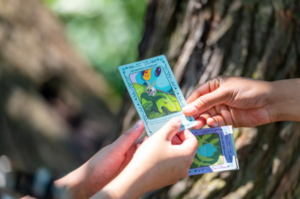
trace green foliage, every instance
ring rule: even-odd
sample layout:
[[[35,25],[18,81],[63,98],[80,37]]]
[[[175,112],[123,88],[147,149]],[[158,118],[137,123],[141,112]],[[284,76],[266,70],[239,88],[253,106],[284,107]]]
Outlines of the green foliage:
[[[190,168],[196,168],[213,165],[218,165],[223,164],[223,156],[221,146],[220,139],[218,134],[208,134],[206,135],[200,136],[196,136],[196,137],[198,141],[198,150],[194,158],[194,161]],[[207,145],[205,144],[210,144],[218,150],[210,157],[207,157],[200,155],[199,150],[202,146]]]
[[[144,16],[146,5],[146,0],[67,0],[44,0],[54,12],[62,19],[66,26],[66,30],[68,38],[90,63],[106,77],[110,84],[120,91],[124,89],[124,85],[118,72],[117,67],[123,64],[136,61],[138,57],[138,45],[142,36]]]
[[[157,90],[157,95],[155,96],[149,96],[147,92],[146,91],[147,87],[139,84],[133,83],[135,89],[142,105],[148,118],[151,119],[157,118],[177,112],[181,111],[181,108],[175,96]]]

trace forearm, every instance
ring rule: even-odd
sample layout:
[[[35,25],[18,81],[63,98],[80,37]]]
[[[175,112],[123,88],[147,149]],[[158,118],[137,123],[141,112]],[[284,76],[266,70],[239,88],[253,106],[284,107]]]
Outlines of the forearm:
[[[272,87],[272,93],[269,97],[268,102],[269,103],[268,107],[269,113],[271,117],[272,122],[281,121],[300,121],[300,79],[292,79],[288,80],[283,80],[277,81],[270,83]]]
[[[123,170],[117,177],[108,184],[100,191],[92,197],[90,198],[93,199],[132,199],[139,198],[142,194],[146,192],[145,189],[148,187],[142,182],[144,181],[142,175],[143,172],[136,169],[133,167],[129,166]]]
[[[56,180],[54,183],[56,187],[61,188],[65,188],[74,199],[86,199],[88,198],[87,194],[84,189],[82,181],[83,177],[83,166],[79,168],[60,179]]]

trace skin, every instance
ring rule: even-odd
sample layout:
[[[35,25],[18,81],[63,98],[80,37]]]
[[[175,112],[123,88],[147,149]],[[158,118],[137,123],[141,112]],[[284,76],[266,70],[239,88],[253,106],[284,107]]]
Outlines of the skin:
[[[207,123],[209,126],[214,127],[228,125],[232,125],[235,127],[252,127],[278,121],[300,121],[300,102],[300,94],[299,90],[300,86],[300,79],[294,79],[271,82],[262,81],[251,79],[236,77],[225,77],[221,76],[213,79],[198,87],[190,96],[187,100],[188,105],[183,109],[183,113],[187,116],[194,116],[197,122],[196,130],[202,127]]]
[[[150,138],[146,137],[142,140],[138,140],[144,128],[143,122],[138,121],[135,126],[126,132],[112,144],[102,149],[90,159],[90,160],[80,167],[66,176],[54,182],[58,188],[62,187],[67,188],[73,197],[70,198],[88,198],[92,196],[112,181],[117,175],[119,180],[120,179],[119,175],[127,166],[129,162],[132,162],[132,159],[138,151],[139,156],[147,157],[145,164],[153,165],[158,162],[157,157],[161,161],[163,161],[163,154],[159,151],[160,154],[153,155],[152,153],[148,154],[150,149],[152,150],[156,145],[155,140],[151,142],[153,136]],[[177,133],[181,123],[180,122],[176,124],[176,129],[172,123],[160,130],[161,131],[171,132],[173,136],[168,138],[168,142],[163,143],[173,146],[186,146],[188,151],[190,152],[189,157],[184,156],[176,149],[177,154],[172,154],[181,160],[185,160],[188,159],[188,163],[192,164],[194,155],[194,151],[191,151],[191,145],[197,147],[197,142],[195,138],[191,136],[191,132],[183,132],[176,134]],[[144,163],[142,159],[138,158],[135,162],[130,164],[136,164],[134,169],[143,168]],[[160,165],[169,169],[173,165]],[[190,165],[185,165],[184,171],[186,172]],[[173,173],[173,177],[178,178],[178,174],[179,173]],[[182,142],[192,142],[187,146]],[[146,172],[150,172],[150,167],[143,171]],[[134,173],[130,173],[132,180]],[[141,180],[135,178],[136,182]],[[160,137],[166,134],[161,133]],[[128,179],[128,176],[123,179]],[[147,142],[146,146],[143,145]],[[122,188],[118,186],[120,190]]]
[[[54,182],[57,187],[65,187],[71,192],[73,196],[72,198],[89,198],[101,189],[120,173],[127,165],[131,159],[137,148],[143,141],[138,139],[144,128],[143,122],[139,121],[131,129],[126,132],[120,137],[112,144],[107,146],[102,149],[83,165],[77,169],[66,176]]]
[[[197,148],[197,141],[191,132],[187,130],[177,133],[181,125],[181,121],[177,118],[173,118],[160,130],[141,144],[141,145],[137,150],[132,159],[126,168],[113,180],[99,192],[92,197],[92,199],[115,199],[119,198],[126,199],[131,199],[138,198],[143,194],[149,191],[153,190],[176,183],[180,179],[188,176],[189,168],[193,161]],[[172,139],[177,134],[183,143],[176,145],[172,144]]]

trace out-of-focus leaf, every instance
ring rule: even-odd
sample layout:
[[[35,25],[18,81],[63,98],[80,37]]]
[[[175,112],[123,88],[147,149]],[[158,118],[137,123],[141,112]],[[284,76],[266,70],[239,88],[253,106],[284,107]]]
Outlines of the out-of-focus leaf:
[[[143,28],[144,15],[146,8],[146,4],[147,0],[61,0],[44,0],[57,15],[62,19],[66,26],[66,30],[68,38],[83,56],[100,72],[106,77],[108,82],[120,92],[124,90],[124,85],[117,70],[118,66],[132,62],[137,61],[138,55],[138,45],[141,39]]]

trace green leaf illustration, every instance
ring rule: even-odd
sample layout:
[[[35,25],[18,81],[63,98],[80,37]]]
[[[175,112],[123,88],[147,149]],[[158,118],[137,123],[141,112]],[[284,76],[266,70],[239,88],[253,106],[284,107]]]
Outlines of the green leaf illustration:
[[[198,167],[205,166],[209,166],[213,164],[201,162],[198,166]]]
[[[197,153],[197,156],[200,160],[208,162],[213,161],[214,161],[214,159],[205,157],[200,155],[200,154]]]
[[[214,145],[212,144],[214,144],[218,142],[219,142],[219,138],[216,138],[212,140],[211,139],[210,144]]]
[[[205,135],[201,138],[204,140],[205,140],[211,137],[212,135],[213,134],[209,134]]]
[[[198,148],[202,146],[204,141],[200,139],[198,141]]]
[[[202,163],[201,162],[195,158],[194,159],[194,164],[198,165]]]
[[[156,90],[156,94],[155,96],[151,96],[146,92],[147,86],[141,85],[142,84],[133,83],[133,85],[136,91],[138,97],[144,109],[146,114],[149,119],[153,119],[167,115],[169,115],[173,113],[178,112],[181,110],[181,106],[179,104],[176,97],[173,95],[160,91],[161,90]]]
[[[220,155],[217,162],[214,164],[218,165],[216,164],[222,164],[223,162],[223,155]]]

